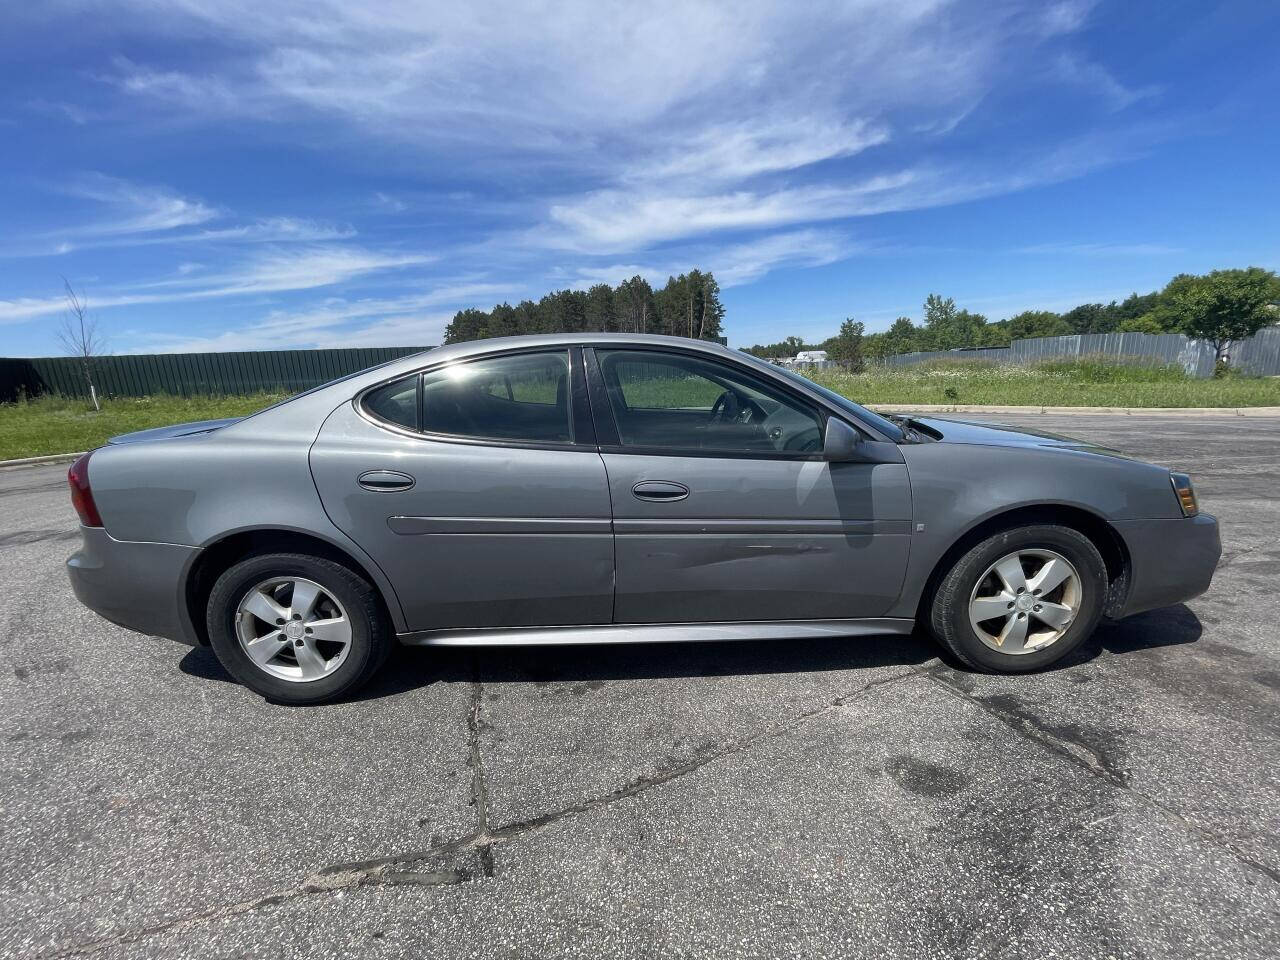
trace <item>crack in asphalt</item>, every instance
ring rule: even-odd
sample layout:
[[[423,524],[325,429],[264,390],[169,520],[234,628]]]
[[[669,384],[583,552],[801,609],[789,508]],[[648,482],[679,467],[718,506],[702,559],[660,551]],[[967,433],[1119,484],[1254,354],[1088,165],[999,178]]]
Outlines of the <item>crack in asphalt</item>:
[[[687,776],[716,761],[735,756],[759,744],[787,734],[843,706],[869,690],[918,677],[922,671],[912,667],[902,673],[870,681],[820,705],[794,715],[785,722],[738,739],[726,741],[714,749],[703,749],[688,760],[670,765],[649,776],[638,777],[613,790],[540,816],[494,828],[489,827],[489,798],[480,746],[480,735],[483,731],[483,688],[478,678],[472,681],[468,718],[468,763],[472,771],[471,795],[477,812],[477,828],[454,839],[422,849],[362,861],[331,865],[308,876],[297,886],[273,894],[184,916],[173,920],[127,931],[40,955],[43,960],[87,955],[110,947],[131,944],[144,939],[316,895],[330,894],[365,886],[448,886],[494,876],[493,846],[517,837],[537,832],[557,822],[601,808]],[[415,869],[420,865],[431,865],[432,869]]]
[[[977,697],[962,685],[952,682],[953,670],[940,663],[920,672],[940,688],[956,698],[976,706],[1020,735],[1115,787],[1128,791],[1180,823],[1190,832],[1226,853],[1245,867],[1280,884],[1280,869],[1254,859],[1229,839],[1201,826],[1153,796],[1133,786],[1125,773],[1113,764],[1104,751],[1087,743],[1074,728],[1053,725],[1033,713],[1011,696]]]
[[[482,873],[488,878],[494,875],[494,862],[491,847],[489,825],[489,798],[480,743],[480,735],[483,725],[483,686],[479,678],[479,666],[478,659],[473,662],[473,673],[471,707],[468,716],[468,724],[470,744],[468,763],[472,770],[472,782],[471,786],[472,802],[477,814],[476,847]]]
[[[354,863],[339,864],[322,869],[318,875],[341,874],[371,874],[398,865],[408,865],[495,846],[500,843],[544,828],[566,818],[580,815],[629,798],[688,775],[718,760],[738,754],[762,742],[787,734],[821,716],[845,705],[855,697],[871,689],[915,677],[918,671],[909,670],[891,677],[870,681],[818,706],[794,715],[786,722],[745,737],[723,743],[714,749],[705,749],[687,760],[667,766],[652,775],[638,777],[610,791],[539,816],[493,828],[487,824],[488,808],[487,790],[483,792],[485,821],[477,830],[448,842],[427,848]],[[479,758],[479,746],[476,738],[473,755]],[[478,717],[479,709],[473,705],[473,716]],[[473,692],[473,704],[478,703],[478,697]],[[482,775],[477,782],[483,786]]]

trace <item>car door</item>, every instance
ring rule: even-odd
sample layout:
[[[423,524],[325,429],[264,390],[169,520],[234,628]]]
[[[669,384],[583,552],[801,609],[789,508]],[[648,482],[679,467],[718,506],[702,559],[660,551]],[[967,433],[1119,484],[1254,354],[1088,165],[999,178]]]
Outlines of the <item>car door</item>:
[[[595,423],[612,495],[616,564],[614,621],[622,623],[860,618],[882,615],[899,596],[909,552],[911,505],[906,467],[893,444],[873,443],[882,462],[826,462],[820,453],[827,412],[809,399],[749,367],[704,352],[599,345],[586,353]]]
[[[492,354],[442,365],[370,389],[329,415],[311,451],[311,467],[329,517],[377,562],[394,585],[410,630],[608,623],[612,614],[613,555],[609,495],[604,467],[595,446],[579,349],[557,348]]]

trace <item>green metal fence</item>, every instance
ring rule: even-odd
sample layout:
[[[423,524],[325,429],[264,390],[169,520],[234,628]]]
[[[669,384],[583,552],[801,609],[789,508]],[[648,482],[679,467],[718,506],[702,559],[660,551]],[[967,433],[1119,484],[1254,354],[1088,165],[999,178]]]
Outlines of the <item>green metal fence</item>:
[[[264,391],[298,392],[360,370],[431,348],[425,347],[373,347],[365,348],[165,354],[117,355],[99,357],[92,360],[93,380],[99,396],[200,395],[240,394]],[[88,394],[80,360],[73,357],[0,358],[0,403],[45,393],[87,398]]]

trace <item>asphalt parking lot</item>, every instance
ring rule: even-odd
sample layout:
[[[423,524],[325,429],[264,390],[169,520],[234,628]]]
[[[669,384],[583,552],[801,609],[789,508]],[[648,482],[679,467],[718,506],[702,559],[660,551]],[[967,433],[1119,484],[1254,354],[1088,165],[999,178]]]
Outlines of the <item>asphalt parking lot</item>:
[[[510,651],[402,651],[356,701],[302,710],[273,706],[231,682],[210,653],[132,634],[104,622],[74,601],[61,566],[78,536],[60,465],[0,472],[0,956],[419,957],[1275,957],[1280,927],[1280,421],[1247,417],[1001,416],[1098,441],[1193,473],[1204,509],[1221,518],[1225,555],[1209,595],[1107,627],[1065,666],[1039,676],[987,677],[951,669],[924,638]]]

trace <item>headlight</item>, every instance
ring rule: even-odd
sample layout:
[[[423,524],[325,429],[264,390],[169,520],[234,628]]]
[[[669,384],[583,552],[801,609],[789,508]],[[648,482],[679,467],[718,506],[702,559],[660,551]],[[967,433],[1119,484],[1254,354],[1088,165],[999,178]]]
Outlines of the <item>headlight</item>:
[[[1198,513],[1198,503],[1191,479],[1188,475],[1180,473],[1171,473],[1170,478],[1184,517],[1195,517]]]

